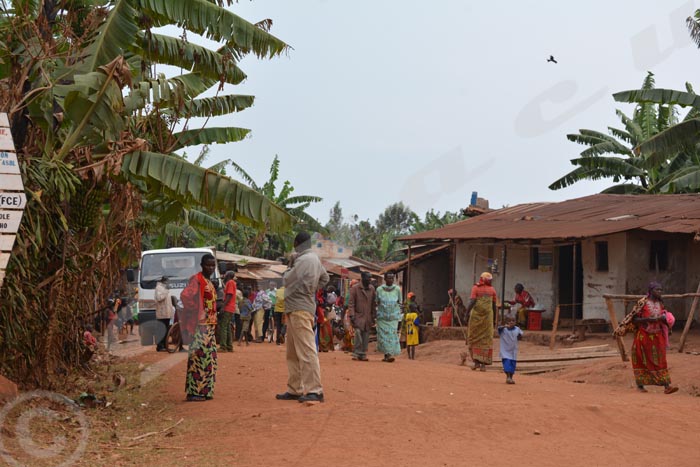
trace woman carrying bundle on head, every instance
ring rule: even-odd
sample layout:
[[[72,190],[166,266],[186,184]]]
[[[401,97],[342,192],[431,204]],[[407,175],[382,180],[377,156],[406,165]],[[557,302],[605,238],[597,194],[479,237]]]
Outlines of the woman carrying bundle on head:
[[[493,322],[496,311],[497,296],[495,289],[491,286],[492,276],[488,271],[481,274],[479,282],[473,286],[467,309],[469,315],[468,332],[468,345],[470,357],[474,363],[473,370],[486,371],[485,365],[491,365],[493,353],[493,337],[494,331]]]

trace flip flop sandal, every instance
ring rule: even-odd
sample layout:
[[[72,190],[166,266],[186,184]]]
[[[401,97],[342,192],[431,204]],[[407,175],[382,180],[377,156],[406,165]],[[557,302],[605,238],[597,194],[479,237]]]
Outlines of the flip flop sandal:
[[[668,387],[664,389],[664,394],[672,394],[678,391],[680,389],[677,387]]]
[[[637,391],[641,393],[646,393],[649,391],[646,388],[642,387],[637,387]]]

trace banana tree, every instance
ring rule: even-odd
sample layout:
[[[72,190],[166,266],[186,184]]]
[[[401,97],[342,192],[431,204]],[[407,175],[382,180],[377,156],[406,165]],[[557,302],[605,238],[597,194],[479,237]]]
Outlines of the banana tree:
[[[297,227],[317,232],[326,232],[325,228],[314,218],[305,211],[313,203],[321,202],[322,198],[316,196],[304,195],[291,196],[294,190],[290,181],[285,180],[278,193],[277,186],[279,179],[279,172],[280,162],[277,154],[271,163],[269,179],[262,185],[258,185],[250,175],[235,161],[231,161],[232,167],[254,190],[284,209],[296,220]],[[267,256],[280,256],[290,249],[290,235],[280,235],[270,236],[267,228],[262,228],[252,239],[247,249],[251,255],[259,255],[265,239],[272,248],[267,252]]]
[[[247,77],[237,64],[248,54],[267,59],[285,53],[288,45],[269,33],[270,20],[253,24],[229,11],[233,1],[182,0],[43,0],[2,1],[0,20],[0,110],[9,114],[28,201],[0,298],[0,320],[7,325],[0,327],[0,372],[31,385],[49,386],[55,370],[79,363],[81,326],[120,284],[120,270],[139,255],[143,199],[169,199],[182,205],[199,206],[232,222],[279,231],[289,230],[293,217],[260,193],[215,171],[192,164],[175,153],[193,145],[236,142],[247,136],[248,129],[224,127],[194,127],[193,117],[214,117],[244,110],[253,104],[253,96],[221,93]],[[188,42],[187,33],[195,33],[219,44],[215,50]],[[168,24],[183,30],[179,38],[163,34],[157,29]],[[182,74],[168,77],[158,70],[163,64],[181,68]],[[215,96],[203,96],[212,88]]]
[[[624,128],[608,127],[608,133],[581,129],[578,134],[566,135],[569,140],[588,147],[577,158],[570,160],[577,168],[552,183],[549,188],[554,190],[560,189],[582,180],[594,180],[611,178],[616,184],[603,191],[607,193],[661,193],[673,190],[681,169],[695,158],[694,151],[683,151],[680,146],[670,147],[650,147],[656,139],[678,125],[679,119],[677,107],[681,102],[670,100],[656,101],[637,97],[662,94],[666,91],[655,88],[653,73],[649,72],[639,91],[614,94],[615,100],[638,103],[631,118],[618,109],[616,113]],[[683,120],[692,119],[696,112],[690,111]],[[692,88],[688,84],[688,88],[692,93]]]

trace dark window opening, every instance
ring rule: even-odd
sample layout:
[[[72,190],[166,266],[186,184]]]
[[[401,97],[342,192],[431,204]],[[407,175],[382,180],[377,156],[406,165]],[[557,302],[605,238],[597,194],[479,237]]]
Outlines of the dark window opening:
[[[532,270],[537,270],[539,267],[539,248],[535,247],[531,247],[529,251],[530,256],[529,261],[529,269]]]
[[[608,241],[602,241],[600,242],[595,242],[596,271],[609,271],[608,258]]]
[[[649,269],[652,271],[666,271],[668,268],[668,240],[652,240],[650,246]]]

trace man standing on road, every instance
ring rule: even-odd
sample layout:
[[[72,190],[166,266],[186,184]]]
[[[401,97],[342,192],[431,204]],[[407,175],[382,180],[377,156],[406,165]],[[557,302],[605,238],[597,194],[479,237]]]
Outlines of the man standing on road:
[[[374,286],[371,283],[371,273],[364,271],[361,274],[361,283],[355,285],[350,289],[348,313],[353,327],[355,331],[352,360],[360,361],[368,361],[367,352],[370,330],[376,316],[376,294]]]
[[[167,350],[166,344],[167,336],[170,326],[170,321],[173,316],[173,311],[167,277],[164,276],[157,282],[154,294],[156,305],[156,319],[160,324],[157,329],[156,336],[158,340],[156,349],[158,352]]]
[[[297,255],[290,263],[290,267],[284,274],[285,298],[285,311],[288,326],[286,340],[286,356],[288,368],[288,376],[287,391],[275,397],[279,400],[290,400],[323,402],[324,398],[320,374],[320,368],[313,329],[316,291],[328,283],[329,277],[317,255],[310,250],[311,240],[308,232],[299,232],[294,241],[294,247]]]
[[[225,280],[223,312],[221,315],[221,319],[218,324],[218,329],[217,342],[219,346],[219,350],[225,352],[233,352],[233,336],[231,330],[231,322],[234,316],[236,309],[236,295],[237,291],[234,271],[227,271],[224,280]]]

